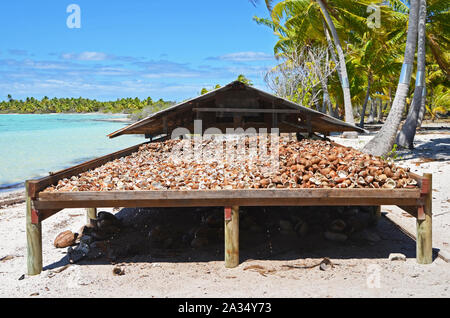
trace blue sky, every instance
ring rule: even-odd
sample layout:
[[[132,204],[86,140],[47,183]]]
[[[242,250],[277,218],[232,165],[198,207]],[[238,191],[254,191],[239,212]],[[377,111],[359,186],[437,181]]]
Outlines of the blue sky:
[[[254,82],[257,87],[266,89],[263,79],[264,72],[277,63],[273,57],[273,47],[277,39],[269,28],[258,25],[252,20],[253,16],[267,17],[268,13],[262,0],[256,8],[247,0],[196,0],[192,1],[134,0],[123,1],[87,0],[28,0],[2,1],[0,8],[0,27],[2,31],[2,44],[0,48],[0,100],[5,100],[8,93],[17,99],[33,96],[37,98],[48,97],[84,97],[107,100],[125,97],[144,97],[161,98],[179,101],[197,95],[203,87],[211,87],[218,83],[223,85],[235,79],[242,72]],[[81,10],[81,28],[67,28],[66,21],[70,14],[65,11],[70,4],[77,4]]]

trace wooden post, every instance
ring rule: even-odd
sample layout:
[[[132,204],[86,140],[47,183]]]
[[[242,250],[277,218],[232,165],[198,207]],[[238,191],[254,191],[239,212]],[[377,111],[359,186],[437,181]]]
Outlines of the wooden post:
[[[381,212],[381,206],[376,206],[375,216],[376,216],[377,221],[379,221],[380,220],[382,215]]]
[[[25,185],[26,205],[26,223],[27,245],[27,269],[28,275],[37,275],[41,273],[43,267],[42,256],[42,233],[41,222],[37,218],[36,212],[33,210],[31,197],[29,195],[29,185],[27,180]]]
[[[422,264],[428,264],[432,263],[432,174],[426,173],[424,177],[427,182],[427,184],[422,185],[424,194],[424,217],[421,221],[419,218],[419,214],[416,220],[417,228],[416,251],[416,259],[417,263]]]
[[[97,217],[97,209],[95,208],[87,208],[86,211],[86,215],[87,219],[86,220],[87,224],[89,224],[91,223],[91,219],[96,219]]]
[[[306,115],[307,127],[308,137],[311,138],[312,136],[312,122],[311,115],[309,114]]]
[[[239,206],[234,206],[232,207],[225,207],[225,268],[233,268],[239,266]]]

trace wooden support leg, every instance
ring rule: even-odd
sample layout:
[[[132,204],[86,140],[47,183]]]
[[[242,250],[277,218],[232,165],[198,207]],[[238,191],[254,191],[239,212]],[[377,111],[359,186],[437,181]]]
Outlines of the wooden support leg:
[[[27,245],[27,269],[28,275],[37,275],[41,273],[43,267],[42,256],[42,232],[41,223],[38,219],[35,211],[33,211],[32,202],[31,198],[28,194],[28,183],[26,183],[26,223]]]
[[[425,216],[423,220],[416,219],[417,227],[416,253],[416,257],[417,263],[422,264],[428,264],[432,263],[432,174],[424,174],[424,178],[428,180],[428,184],[422,185],[428,187],[423,189],[425,193],[424,200],[425,198],[424,207],[423,207]]]
[[[87,208],[86,211],[86,220],[87,224],[89,224],[91,223],[91,219],[96,219],[97,217],[97,209],[95,208]]]
[[[239,206],[234,206],[232,207],[225,207],[225,268],[233,268],[239,266]]]
[[[380,220],[382,215],[381,212],[381,206],[377,206],[376,209],[375,215],[378,222]]]

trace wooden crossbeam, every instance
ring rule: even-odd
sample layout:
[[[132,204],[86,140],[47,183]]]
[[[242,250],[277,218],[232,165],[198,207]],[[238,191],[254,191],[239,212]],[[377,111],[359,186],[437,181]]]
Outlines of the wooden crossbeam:
[[[242,108],[193,108],[194,113],[195,112],[220,112],[241,113],[275,113],[294,114],[298,114],[302,112],[301,110],[289,109],[264,109]]]

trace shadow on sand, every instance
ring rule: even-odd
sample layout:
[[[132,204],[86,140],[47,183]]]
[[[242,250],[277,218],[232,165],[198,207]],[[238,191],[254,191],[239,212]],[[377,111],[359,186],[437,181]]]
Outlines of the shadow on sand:
[[[440,138],[432,139],[426,142],[422,143],[415,143],[415,147],[413,150],[403,149],[398,150],[398,154],[402,157],[403,160],[417,159],[422,158],[433,159],[436,161],[445,161],[450,159],[450,137],[446,138]]]
[[[402,253],[408,258],[416,258],[416,243],[386,218],[382,217],[377,224],[367,229],[376,234],[377,239],[372,241],[351,236],[344,242],[327,241],[323,235],[323,229],[319,226],[310,226],[307,236],[300,237],[294,233],[290,234],[281,234],[279,228],[279,219],[285,219],[294,214],[307,220],[313,215],[324,224],[334,215],[331,207],[292,207],[288,208],[274,207],[270,208],[258,207],[242,208],[240,224],[240,263],[250,260],[291,260],[311,258],[315,259],[328,258],[333,260],[346,259],[387,259],[390,253]],[[223,223],[223,207],[214,208],[169,208],[123,209],[116,214],[123,224],[121,232],[110,240],[99,242],[97,247],[101,255],[89,256],[78,262],[78,265],[151,262],[204,262],[224,260],[223,226],[216,222],[207,234],[209,238],[207,243],[192,247],[193,232],[199,231],[199,224],[204,224],[209,215]],[[46,266],[43,270],[54,270],[70,263],[67,255],[60,260]],[[257,222],[256,226],[248,228],[248,215],[253,215]],[[433,259],[438,256],[435,249]]]

